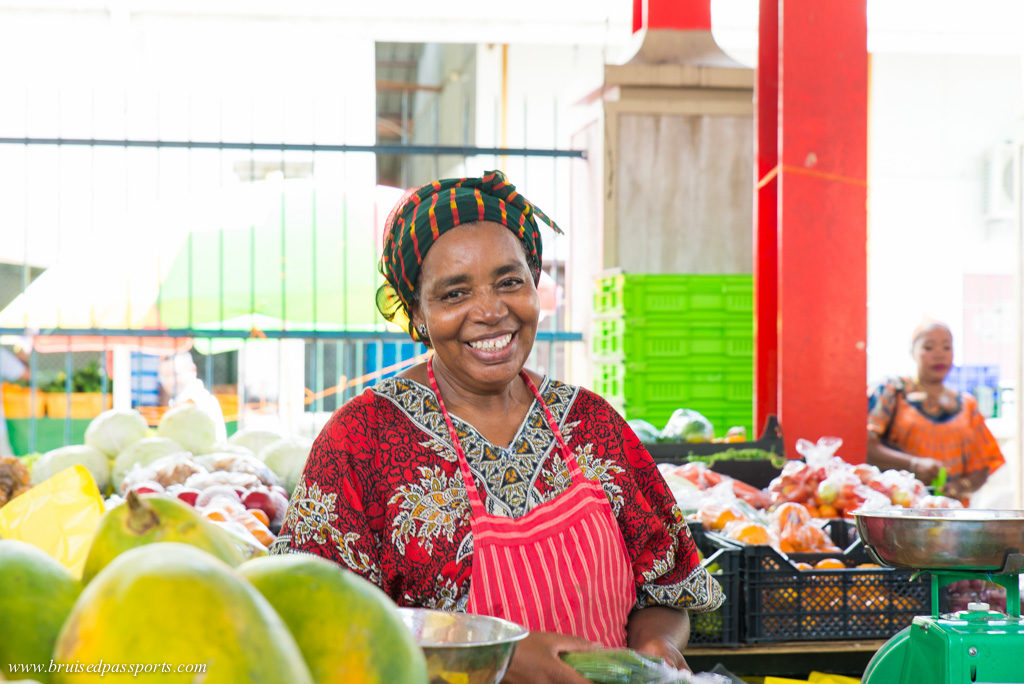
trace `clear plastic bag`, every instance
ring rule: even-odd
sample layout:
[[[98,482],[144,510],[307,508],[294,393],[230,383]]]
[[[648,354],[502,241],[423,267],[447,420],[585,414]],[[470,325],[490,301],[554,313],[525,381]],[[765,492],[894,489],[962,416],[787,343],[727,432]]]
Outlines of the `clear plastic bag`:
[[[659,436],[659,441],[666,442],[703,442],[710,441],[714,436],[714,427],[708,419],[698,412],[690,409],[681,408],[675,410]]]

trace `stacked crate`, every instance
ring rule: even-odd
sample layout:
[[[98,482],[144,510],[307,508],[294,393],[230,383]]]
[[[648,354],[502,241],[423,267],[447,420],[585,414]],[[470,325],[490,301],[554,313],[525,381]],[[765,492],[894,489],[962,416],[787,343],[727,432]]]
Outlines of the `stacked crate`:
[[[593,388],[629,419],[643,419],[661,429],[676,408],[689,408],[700,412],[712,422],[720,436],[732,425],[745,426],[749,435],[753,435],[752,417],[753,373],[753,290],[751,274],[719,275],[636,274],[612,273],[597,279],[594,298],[594,325],[592,333]]]

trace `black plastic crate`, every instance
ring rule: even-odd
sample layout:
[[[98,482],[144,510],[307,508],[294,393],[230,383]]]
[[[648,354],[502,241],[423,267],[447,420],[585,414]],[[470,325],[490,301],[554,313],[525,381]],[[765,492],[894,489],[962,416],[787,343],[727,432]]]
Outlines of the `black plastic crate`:
[[[798,570],[794,563],[802,561],[812,565],[825,557],[840,558],[849,565],[867,561],[863,547],[858,544],[846,554],[781,554],[769,546],[749,546],[741,548],[743,568],[741,575],[744,586],[745,641],[750,644],[796,640],[877,639],[888,638],[909,624],[914,616],[930,613],[930,579],[925,573],[910,581],[914,571],[883,567],[824,570]]]
[[[760,449],[781,459],[785,457],[781,428],[775,415],[768,415],[761,437],[756,441],[733,443],[706,442],[662,443],[644,444],[646,449],[656,463],[663,463],[681,465],[692,460],[699,461],[710,456],[717,457],[709,465],[710,469],[762,489],[768,486],[771,481],[781,473],[781,468],[769,460],[732,460],[725,458],[730,450]]]
[[[726,598],[722,606],[714,612],[690,615],[691,625],[689,645],[716,645],[733,646],[742,643],[741,624],[740,616],[743,593],[740,579],[742,555],[739,549],[731,548],[718,548],[708,539],[700,523],[690,523],[688,526],[696,544],[705,558],[704,563],[721,586]]]

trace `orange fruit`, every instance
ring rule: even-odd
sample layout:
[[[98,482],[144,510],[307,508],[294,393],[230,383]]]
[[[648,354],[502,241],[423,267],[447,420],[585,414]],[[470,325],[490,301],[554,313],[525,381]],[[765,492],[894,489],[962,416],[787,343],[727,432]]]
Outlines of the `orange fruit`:
[[[774,611],[794,609],[797,605],[798,594],[796,589],[792,587],[782,587],[774,589],[766,589],[762,595],[762,600],[766,609]]]
[[[269,527],[270,521],[268,516],[263,510],[259,509],[251,509],[248,513],[258,520],[265,526]]]
[[[802,562],[795,562],[795,567],[799,570],[804,571],[811,570],[814,568],[810,563]]]
[[[743,543],[751,545],[764,545],[771,543],[771,535],[766,527],[758,523],[750,522],[737,522],[728,526],[727,535],[732,538]]]
[[[814,566],[815,569],[846,569],[846,565],[841,560],[834,558],[826,558],[817,562]]]
[[[883,567],[873,563],[863,563],[856,566],[856,568],[865,569],[875,569]]]
[[[718,531],[723,529],[727,523],[737,520],[748,520],[743,514],[734,508],[711,504],[703,506],[698,512],[698,516],[705,529]]]
[[[784,530],[791,525],[800,525],[809,521],[811,517],[807,507],[802,504],[795,502],[785,502],[776,509],[773,514],[773,521],[780,530]]]
[[[817,517],[824,518],[836,518],[840,517],[838,512],[836,508],[827,504],[823,504],[818,507],[818,513]]]

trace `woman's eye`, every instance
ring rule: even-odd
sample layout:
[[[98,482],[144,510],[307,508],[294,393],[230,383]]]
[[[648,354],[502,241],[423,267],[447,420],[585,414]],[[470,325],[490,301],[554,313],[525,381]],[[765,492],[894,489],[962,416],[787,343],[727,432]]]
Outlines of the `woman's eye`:
[[[509,288],[516,287],[523,284],[523,279],[517,277],[513,278],[508,278],[500,282],[500,287]]]
[[[463,294],[463,290],[452,290],[442,295],[441,299],[444,301],[448,301],[453,300],[459,298]]]

